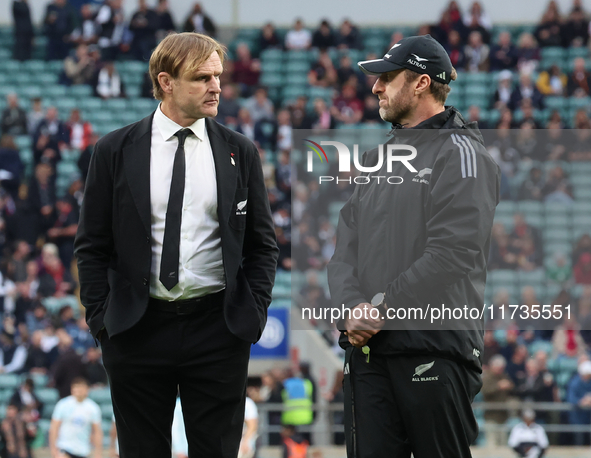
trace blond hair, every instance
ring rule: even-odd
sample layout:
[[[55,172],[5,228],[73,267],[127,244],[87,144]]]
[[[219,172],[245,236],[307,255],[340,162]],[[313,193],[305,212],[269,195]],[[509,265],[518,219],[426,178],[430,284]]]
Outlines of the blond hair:
[[[202,34],[191,32],[184,33],[172,33],[162,40],[152,54],[149,63],[149,74],[152,81],[154,97],[159,100],[163,100],[164,94],[158,80],[158,74],[162,72],[166,72],[174,79],[181,77],[185,72],[194,72],[216,51],[223,66],[226,50],[225,46],[208,36]]]

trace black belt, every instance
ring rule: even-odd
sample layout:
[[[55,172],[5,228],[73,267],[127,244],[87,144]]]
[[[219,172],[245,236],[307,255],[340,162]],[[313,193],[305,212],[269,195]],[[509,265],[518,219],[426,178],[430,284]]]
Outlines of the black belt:
[[[223,299],[224,291],[223,289],[222,291],[204,296],[201,297],[175,301],[168,301],[150,297],[149,302],[149,307],[161,311],[172,313],[179,315],[189,315],[198,311],[202,311],[208,309],[221,307]]]

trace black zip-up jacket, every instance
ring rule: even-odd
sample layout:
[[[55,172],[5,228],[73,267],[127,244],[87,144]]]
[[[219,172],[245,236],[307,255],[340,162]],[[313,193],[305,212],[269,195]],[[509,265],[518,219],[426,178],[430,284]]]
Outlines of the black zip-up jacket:
[[[369,302],[376,292],[386,292],[385,300],[389,308],[434,307],[483,307],[486,269],[494,212],[499,200],[500,174],[499,168],[487,151],[476,123],[467,123],[455,108],[448,108],[411,129],[394,129],[395,135],[387,143],[412,144],[417,150],[417,157],[409,162],[419,173],[412,172],[401,162],[393,162],[391,173],[387,173],[385,160],[381,171],[368,174],[372,176],[400,176],[404,181],[400,184],[390,184],[371,179],[369,184],[357,184],[353,194],[340,212],[335,253],[327,268],[333,306],[351,308],[363,302]],[[465,320],[459,330],[382,330],[368,341],[372,354],[433,354],[455,360],[481,372],[481,355],[483,351],[483,319]],[[378,160],[378,147],[363,154],[362,165],[375,165]],[[342,319],[336,326],[343,332],[344,328]],[[341,344],[347,346],[346,338],[341,334]]]

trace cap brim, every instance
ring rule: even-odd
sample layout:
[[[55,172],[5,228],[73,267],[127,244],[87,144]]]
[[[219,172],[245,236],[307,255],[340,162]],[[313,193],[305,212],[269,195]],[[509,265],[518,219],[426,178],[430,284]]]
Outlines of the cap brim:
[[[398,64],[387,61],[383,59],[373,59],[375,60],[361,61],[357,63],[362,72],[368,75],[377,75],[404,68]]]

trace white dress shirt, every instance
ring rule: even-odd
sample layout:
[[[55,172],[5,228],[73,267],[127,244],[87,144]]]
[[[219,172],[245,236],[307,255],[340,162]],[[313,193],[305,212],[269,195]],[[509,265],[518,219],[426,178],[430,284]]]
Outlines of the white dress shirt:
[[[179,265],[179,283],[169,291],[159,281],[161,259],[167,207],[170,191],[174,158],[178,144],[178,139],[174,134],[183,128],[165,115],[158,106],[153,119],[151,138],[150,176],[151,225],[152,241],[152,263],[150,283],[150,296],[165,300],[182,300],[201,296],[220,291],[225,288],[225,282],[217,208],[217,195],[215,165],[204,119],[200,119],[187,128],[195,135],[189,135],[184,143],[185,159],[185,183],[181,223]]]

